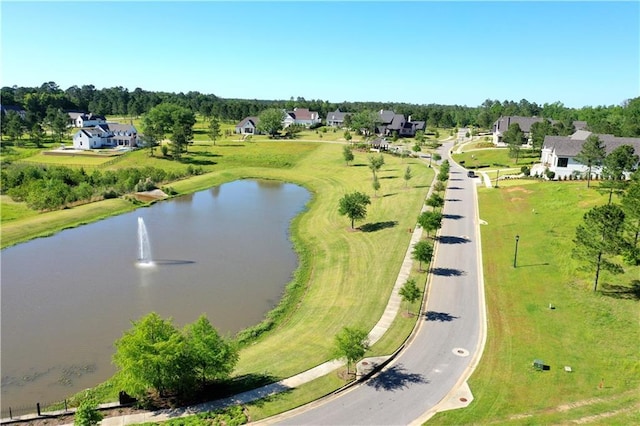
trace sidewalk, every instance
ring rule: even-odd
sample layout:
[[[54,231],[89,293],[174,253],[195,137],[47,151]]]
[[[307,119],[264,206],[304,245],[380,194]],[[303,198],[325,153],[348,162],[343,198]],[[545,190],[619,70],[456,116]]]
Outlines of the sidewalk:
[[[159,422],[192,415],[199,413],[241,404],[245,404],[294,388],[330,373],[345,365],[343,360],[331,360],[306,371],[278,382],[222,399],[182,408],[153,411],[122,416],[109,417],[104,419],[99,423],[103,426],[121,426],[149,422]],[[400,309],[401,301],[399,290],[409,278],[413,265],[412,253],[414,245],[422,238],[422,228],[416,226],[412,232],[410,242],[387,305],[380,319],[370,332],[368,336],[370,345],[375,344],[389,329]],[[429,197],[432,191],[431,185],[425,199]],[[427,206],[423,204],[423,212]],[[432,184],[436,181],[435,177]]]

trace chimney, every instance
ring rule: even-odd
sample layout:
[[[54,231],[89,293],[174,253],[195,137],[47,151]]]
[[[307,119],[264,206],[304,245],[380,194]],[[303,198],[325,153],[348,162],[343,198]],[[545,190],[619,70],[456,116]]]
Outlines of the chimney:
[[[412,118],[410,114],[408,117],[408,122],[411,122],[411,118]]]

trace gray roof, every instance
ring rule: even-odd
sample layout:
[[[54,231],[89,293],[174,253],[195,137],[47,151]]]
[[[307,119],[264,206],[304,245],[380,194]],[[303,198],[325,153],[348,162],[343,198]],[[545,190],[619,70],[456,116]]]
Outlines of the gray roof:
[[[378,114],[380,118],[383,125],[387,125],[391,123],[394,119],[396,115],[394,111],[388,110],[380,110]]]
[[[582,130],[586,129],[587,125],[587,122],[585,121],[579,121],[575,120],[577,121],[573,121],[573,125],[575,130]]]
[[[236,128],[240,128],[244,127],[247,123],[251,123],[251,125],[256,128],[259,121],[258,117],[245,117],[241,122],[236,125]]]
[[[531,125],[537,122],[542,122],[545,118],[537,117],[532,117],[510,116],[503,116],[498,119],[494,124],[493,131],[502,133],[506,132],[511,124],[517,123],[522,131],[527,133],[530,132]]]
[[[343,112],[342,113],[339,109],[335,109],[337,110],[333,112],[329,112],[327,115],[327,121],[344,121],[344,116],[349,113]]]
[[[543,147],[555,152],[556,156],[569,157],[575,157],[581,151],[582,147],[588,136],[592,134],[591,132],[580,130],[569,136],[546,136],[544,140]],[[605,150],[606,154],[623,145],[628,145],[632,146],[637,154],[640,154],[640,138],[618,137],[608,134],[596,134],[605,146]]]

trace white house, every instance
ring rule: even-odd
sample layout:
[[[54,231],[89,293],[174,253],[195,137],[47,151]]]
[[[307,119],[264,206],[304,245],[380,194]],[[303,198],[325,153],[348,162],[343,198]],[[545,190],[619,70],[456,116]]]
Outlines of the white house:
[[[87,150],[108,147],[136,147],[138,142],[138,137],[136,128],[132,125],[113,123],[106,123],[97,125],[93,127],[87,127],[79,129],[73,136],[73,143],[74,149]]]
[[[564,179],[565,176],[576,175],[582,176],[588,173],[588,166],[578,162],[575,158],[582,149],[583,144],[592,133],[585,130],[579,130],[569,136],[546,136],[544,140],[541,156],[541,163],[555,173],[555,179]],[[623,145],[629,145],[633,147],[636,154],[640,154],[640,138],[617,137],[607,134],[598,134],[598,136],[605,146],[606,153],[608,154],[616,148]],[[592,166],[591,174],[593,176],[602,175],[602,167],[598,166]]]
[[[67,112],[73,127],[84,128],[93,127],[100,124],[106,124],[107,122],[105,117],[103,116],[90,113],[72,111]]]
[[[246,117],[239,123],[235,127],[235,134],[247,134],[251,135],[258,134],[257,127],[259,121],[259,117]]]
[[[320,123],[321,119],[318,112],[312,111],[308,109],[304,108],[294,108],[294,110],[286,112],[285,117],[283,121],[283,127],[287,127],[293,124],[300,125],[307,127]]]

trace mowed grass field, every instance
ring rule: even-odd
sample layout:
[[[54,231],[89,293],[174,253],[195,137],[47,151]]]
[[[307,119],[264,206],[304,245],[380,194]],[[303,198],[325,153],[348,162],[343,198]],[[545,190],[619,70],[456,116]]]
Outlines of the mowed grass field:
[[[607,203],[607,196],[587,188],[585,182],[540,182],[521,180],[501,183],[500,189],[479,187],[480,218],[488,223],[481,228],[488,320],[488,339],[480,364],[468,382],[475,398],[469,408],[439,413],[428,424],[456,425],[471,424],[568,424],[574,422],[623,425],[640,424],[640,303],[632,288],[633,280],[640,280],[640,268],[625,266],[625,275],[602,274],[598,292],[592,292],[594,274],[577,271],[579,264],[570,257],[575,230],[588,208]],[[536,372],[532,367],[533,359],[542,359],[549,370]],[[517,268],[513,268],[516,235],[520,236],[517,258]],[[565,372],[564,366],[570,366],[573,372]]]

